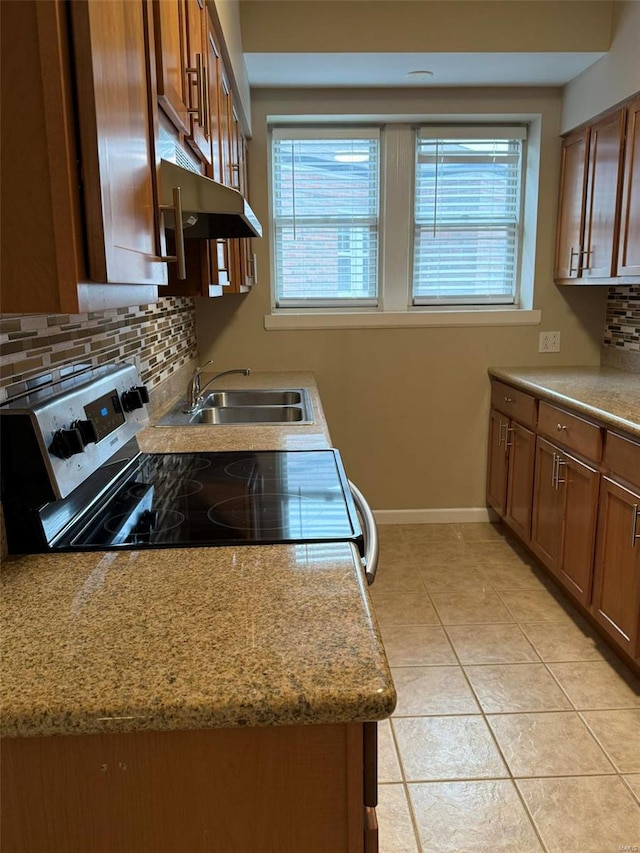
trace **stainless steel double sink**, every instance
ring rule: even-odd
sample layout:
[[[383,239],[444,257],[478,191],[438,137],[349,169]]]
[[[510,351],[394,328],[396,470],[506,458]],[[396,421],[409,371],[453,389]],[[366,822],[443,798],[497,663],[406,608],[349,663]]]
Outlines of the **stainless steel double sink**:
[[[213,425],[252,425],[290,423],[304,424],[313,423],[313,411],[308,390],[302,389],[251,389],[215,391],[207,393],[198,407],[193,411],[188,411],[184,398],[177,404],[162,418],[157,422],[156,426]]]

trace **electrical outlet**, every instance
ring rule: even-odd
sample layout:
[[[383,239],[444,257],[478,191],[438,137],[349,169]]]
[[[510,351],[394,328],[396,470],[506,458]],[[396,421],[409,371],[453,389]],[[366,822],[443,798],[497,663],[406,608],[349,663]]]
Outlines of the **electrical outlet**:
[[[547,331],[545,332],[540,332],[539,337],[539,352],[560,352],[560,331]]]

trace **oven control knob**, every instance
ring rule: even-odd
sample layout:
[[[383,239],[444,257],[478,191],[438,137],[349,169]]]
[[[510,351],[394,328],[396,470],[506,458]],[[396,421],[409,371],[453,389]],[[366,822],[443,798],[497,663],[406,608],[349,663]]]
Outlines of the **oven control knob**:
[[[52,454],[57,457],[63,459],[67,459],[76,454],[84,451],[84,444],[81,433],[78,429],[72,427],[68,429],[61,429],[56,431],[53,436],[49,449]]]
[[[149,402],[149,396],[147,386],[137,386],[123,392],[121,399],[123,408],[125,412],[129,412],[141,408],[145,403]]]
[[[90,443],[98,443],[98,436],[93,420],[87,419],[85,420],[77,420],[72,423],[71,427],[79,432],[84,446]]]

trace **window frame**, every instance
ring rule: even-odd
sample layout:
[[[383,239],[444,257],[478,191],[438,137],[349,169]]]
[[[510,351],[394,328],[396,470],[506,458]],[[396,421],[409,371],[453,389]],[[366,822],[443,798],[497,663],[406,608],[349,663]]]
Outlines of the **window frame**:
[[[271,299],[269,312],[263,317],[266,330],[295,329],[433,327],[449,327],[537,325],[541,322],[541,311],[533,307],[542,130],[542,115],[538,113],[514,114],[427,116],[349,116],[349,122],[338,116],[327,117],[327,122],[319,122],[317,116],[267,116],[267,172],[270,226]],[[528,128],[522,163],[521,222],[522,238],[520,242],[519,265],[520,298],[518,304],[480,304],[414,305],[411,301],[411,282],[406,272],[407,261],[413,263],[413,200],[408,211],[406,203],[398,202],[391,184],[390,166],[400,164],[404,174],[405,190],[412,200],[417,144],[415,134],[416,128],[428,125],[502,127],[516,124]],[[386,235],[381,242],[379,257],[381,264],[380,298],[377,306],[325,305],[280,308],[275,305],[275,278],[273,245],[271,133],[284,127],[313,134],[319,129],[352,129],[373,124],[381,127],[380,231]],[[396,229],[401,238],[394,243],[387,238],[386,220],[391,217],[405,222]]]

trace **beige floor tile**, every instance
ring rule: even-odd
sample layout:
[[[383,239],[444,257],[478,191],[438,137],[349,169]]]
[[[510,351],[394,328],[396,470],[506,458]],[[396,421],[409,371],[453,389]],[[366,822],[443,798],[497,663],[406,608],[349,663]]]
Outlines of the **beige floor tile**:
[[[570,605],[564,606],[546,589],[533,590],[500,591],[500,596],[517,622],[537,622],[566,623],[571,622]]]
[[[459,539],[455,525],[434,523],[435,524],[424,524],[402,525],[402,534],[405,542],[412,544],[423,542],[430,542],[436,540],[442,541],[443,540],[455,541]]]
[[[436,564],[444,562],[464,562],[469,560],[473,560],[473,552],[470,546],[459,540],[446,540],[429,540],[421,542],[413,542],[409,546],[412,556],[419,565],[426,564]]]
[[[500,523],[496,524],[479,522],[477,523],[460,523],[455,525],[456,530],[464,542],[485,542],[504,541],[509,539],[509,531]]]
[[[549,623],[535,623],[521,622],[520,626],[544,661],[556,662],[583,661],[600,661],[610,658],[607,646],[579,619],[577,622]]]
[[[381,633],[387,657],[391,666],[423,666],[457,664],[457,660],[450,643],[443,629],[439,627],[419,626],[381,626]]]
[[[506,590],[545,590],[546,586],[542,575],[532,567],[520,562],[502,563],[485,562],[487,563],[478,563],[480,571],[493,588],[499,591]]]
[[[640,773],[640,709],[623,710],[583,712],[582,716],[593,733],[613,762],[620,773]]]
[[[444,625],[461,624],[504,623],[514,622],[513,618],[496,593],[492,591],[461,591],[463,592],[431,593],[431,598]]]
[[[640,808],[620,778],[613,776],[518,780],[517,785],[521,791],[544,843],[550,853],[607,853],[640,846]]]
[[[423,715],[470,714],[481,713],[477,703],[460,667],[446,666],[442,667],[400,667],[391,669],[398,696],[397,706],[393,717],[419,716]]]
[[[533,559],[514,543],[504,540],[497,542],[476,542],[469,544],[474,556],[482,566],[495,564],[508,565],[530,566],[534,564]]]
[[[418,564],[418,569],[429,592],[434,593],[460,590],[467,591],[489,591],[493,592],[486,577],[478,571],[468,558],[457,562],[444,560],[439,563]]]
[[[640,774],[628,774],[623,777],[640,803]]]
[[[491,715],[487,718],[512,773],[515,777],[593,775],[613,773],[613,767],[576,712],[553,712],[549,713],[536,713]]]
[[[562,710],[571,710],[571,704],[556,683],[543,664],[530,663],[528,664],[500,664],[481,666],[465,666],[465,670],[483,710],[487,713],[509,713]]]
[[[508,773],[486,723],[482,716],[449,716],[439,717],[397,718],[393,722],[406,781],[452,780],[458,779],[506,778]]]
[[[578,710],[604,710],[608,709],[640,707],[640,681],[620,665],[615,667],[608,662],[592,662],[552,663],[547,665]]]
[[[381,556],[378,566],[375,584],[371,588],[372,596],[375,600],[376,595],[383,592],[426,593],[426,588],[420,574],[413,564],[406,561],[396,562],[390,561]]]
[[[379,539],[381,544],[401,543],[404,542],[404,538],[402,534],[402,525],[394,524],[378,524],[377,527]]]
[[[507,780],[444,783],[410,784],[409,791],[423,849],[429,853],[517,853],[542,853],[542,849],[512,782]]]
[[[371,589],[373,604],[376,617],[380,626],[435,625],[439,625],[440,621],[426,592],[419,593],[389,592],[385,590],[378,592],[375,584]]]
[[[497,624],[493,625],[450,625],[445,629],[462,664],[513,663],[538,662],[538,656],[518,626],[511,624]]]
[[[418,853],[418,847],[406,797],[404,786],[397,784],[383,785],[379,786],[379,802],[376,810],[379,828],[379,853]]]
[[[391,724],[389,720],[383,720],[378,722],[378,779],[380,783],[402,782],[402,775],[397,752],[391,728]]]

